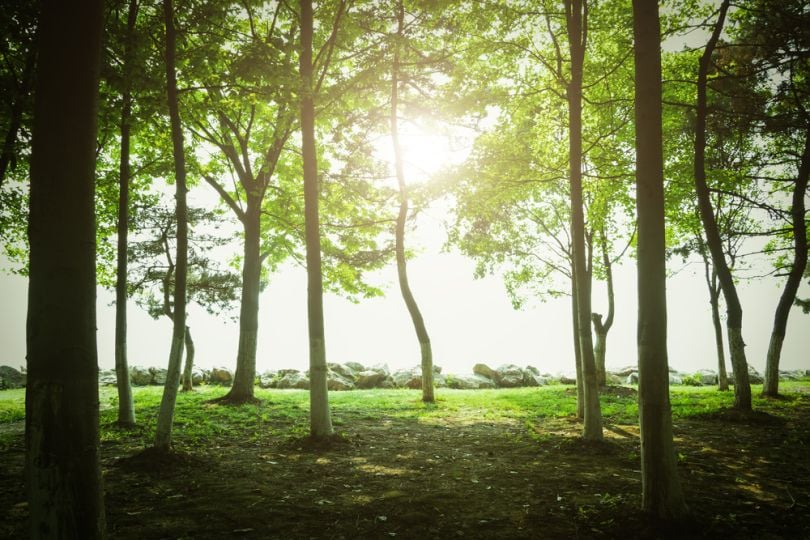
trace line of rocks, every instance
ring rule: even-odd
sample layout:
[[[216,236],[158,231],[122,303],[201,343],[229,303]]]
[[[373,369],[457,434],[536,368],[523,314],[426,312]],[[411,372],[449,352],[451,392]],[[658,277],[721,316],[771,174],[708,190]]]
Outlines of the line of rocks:
[[[513,364],[506,364],[494,369],[480,362],[474,366],[471,374],[443,374],[440,366],[434,366],[434,382],[438,388],[473,389],[534,387],[552,384],[576,384],[573,374],[558,373],[554,375],[540,372],[535,366],[520,367]],[[367,366],[354,362],[328,364],[327,384],[330,391],[381,388],[421,388],[421,368],[417,366],[391,372],[386,364]],[[262,388],[293,389],[310,389],[309,372],[292,369],[267,370],[258,376],[256,383]],[[694,373],[682,373],[670,367],[669,381],[671,385],[717,385],[718,374],[712,369],[701,369]],[[205,384],[231,386],[234,372],[224,367],[217,367],[209,370],[195,367],[192,373],[193,385]],[[161,385],[165,384],[167,371],[163,368],[132,366],[130,370],[130,382],[136,386]],[[9,366],[0,366],[0,390],[25,387],[26,373]],[[609,370],[606,376],[608,384],[638,384],[638,371],[636,365],[619,369]],[[810,370],[780,371],[780,380],[796,380],[810,375]],[[100,370],[99,384],[111,386],[116,385],[116,374],[114,370]],[[764,377],[754,368],[749,365],[749,379],[752,384],[761,384]],[[729,383],[733,385],[733,375],[729,374]]]

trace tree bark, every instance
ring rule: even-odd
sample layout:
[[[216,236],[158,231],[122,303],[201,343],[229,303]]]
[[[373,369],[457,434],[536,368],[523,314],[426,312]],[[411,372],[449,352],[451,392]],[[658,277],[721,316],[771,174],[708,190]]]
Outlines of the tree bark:
[[[688,512],[678,477],[672,431],[667,348],[666,267],[663,168],[660,31],[657,2],[653,0],[633,0],[634,25],[636,152],[636,176],[638,236],[637,240],[638,310],[637,340],[639,371],[639,402],[642,484],[642,509],[656,518],[667,520],[683,518]]]
[[[315,119],[312,53],[313,23],[312,0],[300,0],[301,16],[301,40],[300,71],[302,86],[301,115],[302,139],[302,154],[304,174],[305,224],[308,289],[308,320],[310,355],[310,430],[312,438],[322,438],[330,436],[333,432],[328,399],[326,354],[323,309],[323,289],[318,201],[319,197],[319,186],[317,166],[317,154],[314,123]]]
[[[581,171],[582,157],[582,80],[587,28],[587,0],[565,0],[568,38],[571,58],[571,77],[567,91],[569,119],[569,155],[570,189],[572,220],[572,238],[574,274],[577,287],[579,341],[582,364],[584,407],[583,438],[587,440],[602,440],[602,426],[601,413],[590,323],[591,303],[591,292],[588,280],[585,256],[585,234]]]
[[[707,104],[707,77],[712,55],[723,27],[730,0],[723,0],[716,25],[700,60],[697,85],[697,94],[695,140],[694,177],[699,210],[705,233],[707,243],[726,303],[730,354],[735,380],[735,407],[743,411],[750,411],[752,407],[748,368],[742,336],[742,309],[730,269],[726,261],[706,179],[705,160]]]
[[[806,268],[808,256],[807,230],[805,210],[805,201],[810,173],[810,125],[806,130],[804,148],[793,193],[791,212],[793,229],[794,251],[793,263],[775,312],[774,321],[767,354],[765,375],[763,389],[763,395],[775,397],[778,395],[779,367],[782,346],[786,331],[787,323],[791,308]]]
[[[117,240],[116,322],[115,333],[115,360],[118,400],[118,424],[127,427],[134,426],[136,422],[127,357],[127,270],[128,266],[127,253],[129,218],[129,186],[131,178],[130,163],[130,139],[132,99],[130,78],[132,71],[132,49],[138,10],[138,0],[130,0],[128,9],[127,26],[123,55],[123,85],[120,130],[119,197],[118,203]]]
[[[607,240],[604,228],[600,233],[600,237],[599,241],[601,250],[602,263],[605,270],[606,276],[608,303],[608,314],[603,322],[601,314],[596,313],[592,313],[592,320],[596,337],[596,341],[594,349],[598,386],[603,387],[607,386],[606,375],[606,348],[607,336],[613,324],[615,309],[614,287],[612,269],[612,263],[609,256],[607,248]]]
[[[105,520],[99,456],[99,409],[96,334],[95,210],[94,205],[96,130],[103,10],[100,0],[77,3],[46,1],[42,5],[32,141],[29,232],[30,256],[26,336],[28,373],[25,403],[25,471],[31,539],[67,538],[98,539],[105,537]]]
[[[176,223],[176,242],[174,302],[173,318],[173,332],[165,384],[157,421],[155,440],[155,449],[169,451],[171,447],[171,432],[180,376],[180,369],[185,339],[187,262],[188,238],[186,192],[186,176],[182,129],[177,92],[176,68],[176,36],[172,0],[164,0],[163,4],[166,35],[166,62],[167,96],[170,118],[175,173]]]
[[[423,317],[409,285],[405,252],[405,228],[408,215],[409,201],[398,129],[398,94],[400,61],[399,42],[403,38],[404,18],[404,10],[401,0],[397,5],[397,30],[392,67],[391,104],[390,124],[395,168],[399,189],[400,206],[395,228],[395,250],[399,287],[413,324],[420,347],[422,380],[422,402],[433,403],[435,400],[434,394],[432,348],[430,340]]]
[[[573,267],[571,282],[572,292],[571,296],[572,300],[572,318],[573,340],[575,359],[576,387],[577,401],[577,418],[581,420],[584,418],[584,406],[585,408],[582,369],[582,359],[579,336],[579,327],[578,302],[575,279],[573,276]]]
[[[185,333],[185,361],[182,378],[182,390],[185,392],[192,391],[193,387],[192,372],[194,363],[195,349],[193,340],[188,326],[186,326]]]
[[[697,237],[700,247],[700,252],[704,262],[705,278],[710,297],[710,302],[712,314],[712,321],[714,330],[718,367],[718,390],[723,391],[728,391],[728,378],[725,363],[725,352],[723,338],[722,327],[719,310],[719,301],[720,291],[717,279],[717,275],[713,268],[701,238]]]

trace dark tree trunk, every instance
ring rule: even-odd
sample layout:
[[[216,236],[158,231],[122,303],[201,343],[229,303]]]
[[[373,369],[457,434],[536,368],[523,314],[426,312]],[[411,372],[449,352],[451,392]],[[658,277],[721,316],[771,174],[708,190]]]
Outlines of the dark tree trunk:
[[[582,80],[587,28],[587,0],[565,0],[568,38],[571,57],[571,78],[567,91],[569,119],[569,158],[573,261],[574,274],[577,287],[579,341],[582,364],[584,407],[583,437],[587,440],[602,440],[602,426],[601,413],[590,323],[591,303],[591,293],[588,281],[585,252],[585,233],[582,188],[582,141],[581,137],[582,123]]]
[[[672,431],[667,350],[666,268],[663,173],[660,30],[657,2],[649,0],[633,0],[634,25],[636,152],[636,176],[638,239],[638,320],[637,333],[639,376],[639,401],[642,485],[642,506],[644,511],[659,519],[680,519],[688,513],[678,477]]]
[[[0,156],[0,187],[2,187],[9,169],[13,167],[16,160],[16,146],[22,122],[23,113],[33,84],[34,72],[36,60],[36,49],[34,43],[27,55],[26,62],[16,94],[11,103],[10,119]]]
[[[132,71],[132,49],[138,10],[138,0],[130,0],[127,21],[127,27],[123,55],[123,82],[120,133],[119,199],[118,203],[117,240],[116,320],[115,337],[115,358],[118,398],[118,424],[127,427],[134,426],[136,421],[129,373],[127,353],[127,254],[129,215],[129,186],[131,177],[130,164],[130,137],[132,100],[130,79]]]
[[[173,332],[166,379],[157,422],[155,441],[155,448],[164,451],[170,451],[173,418],[180,377],[180,370],[185,341],[187,258],[188,243],[187,232],[186,176],[182,129],[177,92],[176,68],[176,36],[172,0],[164,0],[163,6],[166,35],[166,62],[167,98],[170,116],[175,174],[176,222],[176,242],[174,302],[173,318]]]
[[[724,0],[721,5],[717,23],[700,60],[697,85],[694,174],[698,206],[714,268],[717,273],[726,303],[727,311],[727,326],[731,361],[734,372],[735,407],[744,411],[751,411],[751,392],[748,374],[748,366],[744,349],[745,345],[742,336],[742,309],[730,269],[726,261],[706,179],[705,162],[707,104],[707,77],[712,55],[723,27],[730,0]]]
[[[592,313],[592,320],[596,337],[596,342],[594,348],[594,352],[597,375],[597,381],[600,387],[605,387],[607,383],[606,378],[606,348],[607,336],[613,324],[615,308],[614,287],[612,269],[612,263],[609,256],[607,248],[607,240],[604,228],[600,233],[599,241],[603,266],[605,270],[606,276],[608,303],[608,312],[603,322],[601,314],[596,313]]]
[[[792,306],[807,264],[808,252],[806,219],[805,210],[805,200],[810,172],[810,125],[805,134],[805,143],[797,178],[794,187],[791,211],[793,229],[794,255],[792,266],[774,315],[774,322],[767,354],[763,395],[774,397],[778,395],[779,367],[782,346],[785,335],[788,318]]]
[[[96,0],[78,3],[44,1],[40,21],[39,61],[35,97],[31,167],[29,238],[30,244],[28,306],[26,334],[28,374],[25,403],[25,471],[31,539],[70,538],[97,539],[105,537],[105,521],[99,457],[99,409],[96,334],[95,212],[94,207],[96,123],[103,12],[102,2]]]
[[[314,123],[315,119],[312,53],[313,23],[312,0],[300,0],[301,14],[301,40],[300,71],[302,86],[301,115],[302,139],[302,154],[304,174],[305,223],[308,288],[308,315],[310,358],[310,405],[311,437],[316,438],[329,437],[333,432],[328,399],[326,354],[323,309],[323,290],[319,218],[319,185],[317,167],[317,154]]]
[[[400,207],[396,223],[395,238],[395,246],[398,280],[401,293],[411,318],[420,347],[421,357],[422,387],[422,401],[430,403],[435,402],[434,392],[432,350],[430,339],[421,313],[409,285],[405,252],[405,230],[408,213],[409,202],[399,138],[397,110],[398,106],[398,93],[400,60],[398,42],[395,46],[392,68],[391,105],[390,126],[396,174],[399,188]],[[404,9],[401,1],[397,3],[397,39],[401,40],[403,35],[404,19]]]
[[[579,336],[579,328],[578,303],[575,279],[573,277],[573,267],[571,281],[572,293],[571,297],[572,301],[572,318],[573,340],[575,359],[576,387],[577,401],[577,418],[581,420],[584,418],[584,396],[582,370],[582,360]]]
[[[182,379],[182,390],[186,392],[193,390],[192,370],[193,370],[195,351],[194,343],[188,326],[186,326],[185,333],[185,361]]]
[[[243,224],[245,234],[241,302],[240,306],[239,339],[236,366],[233,385],[230,390],[220,401],[238,404],[256,402],[254,390],[255,384],[260,284],[261,274],[261,256],[260,252],[261,242],[261,198],[248,195],[246,210],[243,217]]]
[[[716,273],[711,265],[711,262],[701,238],[697,237],[700,247],[700,252],[704,262],[705,278],[710,297],[710,304],[712,312],[712,321],[714,330],[718,367],[718,390],[723,391],[728,391],[728,378],[725,363],[725,352],[719,308],[719,302],[720,290]]]

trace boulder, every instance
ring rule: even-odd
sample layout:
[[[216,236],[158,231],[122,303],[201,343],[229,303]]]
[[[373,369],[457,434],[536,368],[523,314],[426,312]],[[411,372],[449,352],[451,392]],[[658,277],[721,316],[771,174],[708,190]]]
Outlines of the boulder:
[[[422,381],[421,374],[421,368],[416,367],[405,369],[401,369],[394,372],[391,377],[396,387],[417,389],[421,388]]]
[[[380,371],[370,370],[366,370],[358,373],[355,383],[356,387],[360,389],[368,389],[378,387],[388,378],[388,374]]]
[[[382,373],[389,377],[390,373],[390,370],[387,364],[383,363],[381,364],[375,364],[375,365],[368,368],[368,370],[373,371],[380,373]]]
[[[350,390],[354,388],[354,383],[352,379],[346,377],[341,374],[331,370],[327,371],[327,386],[328,390],[333,391]]]
[[[167,374],[167,370],[162,368],[156,368],[152,367],[154,368],[149,368],[149,370],[152,374],[152,384],[157,385],[164,385],[166,382]]]
[[[477,374],[471,375],[460,375],[455,374],[446,376],[447,387],[457,389],[472,389],[495,388],[495,383],[488,378]]]
[[[779,370],[779,378],[782,380],[801,380],[804,376],[804,370]]]
[[[307,375],[296,370],[283,370],[288,372],[279,378],[277,384],[277,388],[282,389],[309,389],[310,381]]]
[[[623,383],[623,379],[617,375],[613,373],[608,372],[607,374],[606,372],[606,383],[609,385],[620,385]]]
[[[539,369],[533,366],[529,365],[527,365],[524,369],[524,371],[527,371],[537,376],[540,376],[540,372]]]
[[[632,372],[626,377],[625,381],[625,384],[629,384],[636,385],[638,384],[639,377],[637,372]]]
[[[195,366],[192,369],[192,375],[191,373],[192,380],[192,384],[196,386],[202,384],[208,380],[209,374],[207,371]]]
[[[214,384],[230,386],[233,381],[233,373],[228,369],[224,367],[216,367],[211,370],[209,383]]]
[[[26,374],[10,366],[3,365],[5,366],[0,366],[0,389],[12,389],[25,387],[26,383]]]
[[[630,374],[638,371],[638,367],[634,365],[630,366],[626,366],[618,369],[608,370],[609,373],[612,373],[625,380]]]
[[[394,382],[391,376],[387,376],[378,387],[386,389],[391,389],[396,387]]]
[[[752,366],[748,364],[748,370],[749,380],[750,384],[763,384],[764,380],[763,376]]]
[[[132,385],[139,386],[143,386],[151,384],[152,380],[152,372],[148,369],[143,367],[137,366],[131,366],[130,369],[130,380]]]
[[[672,385],[682,385],[683,381],[682,377],[678,374],[670,373],[669,376],[669,384]]]
[[[98,380],[100,385],[109,386],[117,386],[117,376],[115,370],[100,370]]]
[[[559,378],[559,380],[560,384],[567,385],[576,385],[576,380],[575,375],[567,374],[560,374],[558,378]]]
[[[272,388],[276,386],[277,380],[277,372],[273,371],[266,370],[259,375],[259,386],[264,389],[268,388]]]
[[[480,376],[484,377],[492,381],[497,383],[499,375],[497,371],[491,368],[485,364],[480,363],[473,365],[473,373]]]
[[[695,377],[697,377],[703,385],[714,385],[718,383],[718,377],[717,373],[713,370],[709,369],[700,369],[695,373]]]
[[[345,362],[344,366],[357,373],[364,371],[366,371],[366,367],[359,363],[355,362]]]
[[[521,387],[524,383],[524,373],[522,369],[515,365],[510,364],[506,365],[502,365],[497,368],[498,380],[497,378],[498,386],[508,388]]]
[[[348,380],[354,381],[356,377],[356,371],[347,365],[343,365],[338,363],[327,363],[329,371],[333,372]]]

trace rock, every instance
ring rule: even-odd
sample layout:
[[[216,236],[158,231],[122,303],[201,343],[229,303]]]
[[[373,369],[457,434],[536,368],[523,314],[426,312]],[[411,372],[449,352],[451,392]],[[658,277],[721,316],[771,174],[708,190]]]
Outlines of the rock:
[[[382,382],[380,385],[380,388],[389,389],[395,388],[396,387],[394,382],[391,376],[387,376]]]
[[[694,375],[700,380],[701,384],[706,385],[714,385],[718,383],[718,377],[717,373],[713,370],[709,369],[699,369]]]
[[[491,368],[485,364],[480,363],[473,365],[473,373],[480,376],[484,377],[496,383],[499,381],[499,375],[497,371]]]
[[[523,387],[524,379],[524,373],[522,369],[515,365],[509,364],[507,365],[502,365],[497,368],[498,380],[498,386],[506,388]]]
[[[606,373],[606,383],[609,385],[621,385],[623,382],[622,378],[617,375],[613,373]]]
[[[804,376],[804,370],[779,370],[779,378],[782,380],[801,380]]]
[[[544,386],[550,384],[551,379],[549,377],[543,376],[528,369],[524,369],[524,375],[523,386],[531,387]]]
[[[396,387],[417,389],[421,388],[422,381],[421,372],[421,368],[417,367],[413,367],[408,369],[401,369],[394,372],[391,377]]]
[[[559,380],[560,384],[567,385],[576,385],[576,377],[569,374],[560,374],[559,376]]]
[[[437,374],[441,374],[442,370],[442,367],[435,364],[433,365],[434,379]]]
[[[678,374],[669,373],[669,384],[672,385],[682,385],[683,381],[682,377]]]
[[[350,390],[354,388],[354,383],[352,379],[348,378],[337,372],[330,370],[327,373],[327,390],[334,391]]]
[[[628,384],[637,385],[639,380],[637,372],[632,372],[626,377],[625,382],[625,384]]]
[[[132,385],[139,386],[143,386],[151,384],[152,380],[152,372],[148,369],[143,367],[137,366],[131,366],[130,369],[130,380]]]
[[[216,384],[230,386],[233,381],[233,373],[228,369],[224,367],[216,367],[211,370],[210,377],[210,384]]]
[[[380,373],[382,373],[388,376],[390,375],[390,371],[388,365],[384,363],[382,364],[376,364],[368,369],[368,370],[373,371]]]
[[[259,386],[264,389],[276,387],[277,383],[277,372],[268,370],[263,372],[259,376]]]
[[[368,389],[380,386],[387,377],[388,379],[388,374],[380,371],[370,370],[366,370],[358,373],[357,378],[355,382],[355,386],[360,389]]]
[[[454,374],[446,376],[446,383],[449,388],[460,389],[472,389],[495,388],[495,383],[490,379],[479,374],[469,375],[462,375]]]
[[[343,365],[353,371],[353,372],[358,373],[364,371],[366,371],[366,367],[359,363],[355,362],[347,362]]]
[[[149,368],[149,370],[152,374],[152,384],[157,385],[164,385],[166,381],[167,375],[167,370],[162,368]]]
[[[206,370],[193,366],[192,371],[191,378],[192,376],[192,384],[196,386],[202,384],[208,380],[209,374]]]
[[[539,369],[533,366],[529,365],[527,365],[524,369],[524,371],[527,371],[537,376],[540,376],[540,372]]]
[[[625,380],[630,374],[638,371],[638,366],[632,365],[609,371],[609,373],[612,373]]]
[[[356,377],[356,372],[352,368],[347,365],[343,365],[338,363],[328,363],[328,369],[333,372],[353,382]]]
[[[309,389],[310,385],[310,381],[307,375],[296,370],[282,370],[288,372],[279,378],[277,384],[277,388],[282,389]]]
[[[748,364],[748,370],[749,380],[750,384],[763,384],[764,380],[763,376],[752,366]]]
[[[100,370],[98,380],[100,385],[109,386],[117,386],[117,375],[115,370]]]

